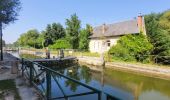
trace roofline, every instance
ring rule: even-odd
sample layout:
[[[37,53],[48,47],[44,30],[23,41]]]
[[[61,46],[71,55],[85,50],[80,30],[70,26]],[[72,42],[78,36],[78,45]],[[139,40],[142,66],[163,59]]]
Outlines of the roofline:
[[[113,23],[110,23],[106,24],[105,22],[105,25],[109,25],[121,23],[124,22],[133,21],[137,20],[136,21],[138,20],[134,18],[135,19],[131,19],[122,21],[118,21]],[[99,27],[103,25],[98,25],[94,27],[93,28],[93,29]]]
[[[92,39],[106,37],[104,38],[111,37],[115,37],[127,35],[132,34],[140,34],[138,33],[130,33],[128,34],[116,35],[108,36],[96,37],[89,37],[89,39]]]

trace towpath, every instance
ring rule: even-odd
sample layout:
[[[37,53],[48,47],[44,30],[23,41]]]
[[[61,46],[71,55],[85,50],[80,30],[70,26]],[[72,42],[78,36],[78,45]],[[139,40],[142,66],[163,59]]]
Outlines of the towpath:
[[[42,100],[38,94],[38,93],[34,88],[29,86],[27,81],[22,77],[21,77],[20,73],[11,74],[11,70],[13,65],[13,62],[17,60],[15,57],[10,54],[6,53],[4,53],[4,60],[2,61],[0,61],[0,80],[7,80],[11,79],[15,81],[16,87],[19,93],[20,98],[22,99],[20,100]],[[14,100],[14,95],[4,95],[5,100]],[[7,94],[9,93],[5,93],[3,94]],[[4,91],[7,92],[9,91]],[[14,94],[13,92],[12,94]],[[2,94],[2,91],[1,92]]]

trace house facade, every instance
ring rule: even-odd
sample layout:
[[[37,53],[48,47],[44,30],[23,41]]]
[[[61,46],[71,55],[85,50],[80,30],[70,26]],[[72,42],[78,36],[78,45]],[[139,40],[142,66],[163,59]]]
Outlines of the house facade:
[[[142,16],[138,16],[137,19],[130,20],[122,22],[111,24],[104,24],[100,26],[94,28],[93,31],[92,35],[88,38],[90,38],[89,48],[90,52],[96,53],[94,52],[101,53],[108,51],[114,44],[115,46],[120,37],[128,34],[139,34],[141,32],[144,34],[146,34],[145,28],[144,19]]]

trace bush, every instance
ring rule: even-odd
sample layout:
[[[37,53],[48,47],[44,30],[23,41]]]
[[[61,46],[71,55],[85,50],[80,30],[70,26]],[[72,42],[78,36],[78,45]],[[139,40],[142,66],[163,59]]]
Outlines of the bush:
[[[49,46],[50,49],[68,49],[72,48],[71,45],[67,39],[63,38],[62,39],[58,39],[55,43],[55,44]]]
[[[148,63],[149,56],[151,51],[153,47],[151,44],[144,35],[140,33],[140,34],[137,35],[131,34],[124,36],[122,36],[115,46],[111,47],[110,51],[109,49],[109,54],[111,54],[113,58],[113,59],[127,61],[136,61],[145,62],[147,61]]]

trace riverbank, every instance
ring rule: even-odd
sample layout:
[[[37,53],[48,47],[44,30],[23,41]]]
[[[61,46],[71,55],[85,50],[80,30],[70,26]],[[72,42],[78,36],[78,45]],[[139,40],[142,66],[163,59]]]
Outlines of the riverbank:
[[[168,80],[170,80],[170,65],[169,67],[167,66],[152,65],[139,63],[135,63],[119,62],[106,62],[105,65],[106,65],[105,67],[110,69],[123,71],[132,73],[131,72],[142,75],[151,77],[163,79]],[[100,58],[98,57],[92,57],[80,55],[78,56],[77,57],[80,63],[83,63],[91,66],[92,64],[93,66],[93,67],[89,67],[93,70],[98,70],[99,72],[100,68],[100,67],[102,63],[100,62],[102,62]],[[35,51],[22,50],[21,52],[24,53],[35,54]],[[50,54],[53,55],[50,57],[54,56],[57,57],[57,54]],[[43,55],[38,55],[44,57],[44,53]],[[95,65],[97,67],[94,67]]]
[[[4,60],[2,61],[0,61],[0,82],[1,86],[3,86],[2,90],[0,87],[0,99],[7,100],[39,100],[40,97],[39,97],[38,93],[34,88],[29,86],[28,82],[22,77],[21,78],[20,72],[18,72],[11,67],[19,67],[17,66],[16,66],[14,62],[17,62],[17,58],[11,55],[12,54],[4,53]],[[8,87],[13,87],[11,88]]]
[[[170,80],[170,67],[166,66],[151,65],[147,64],[135,63],[117,62],[106,62],[105,65],[105,67],[110,69],[122,71],[131,73],[131,72],[133,73],[142,75],[151,77],[163,79],[168,80]],[[95,68],[99,68],[100,65],[101,67],[101,59],[96,57],[78,57],[79,62],[90,65],[95,66],[97,67]],[[93,66],[92,69],[95,69]]]

